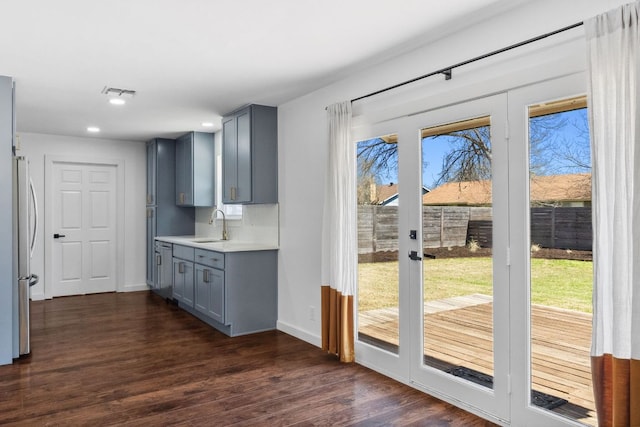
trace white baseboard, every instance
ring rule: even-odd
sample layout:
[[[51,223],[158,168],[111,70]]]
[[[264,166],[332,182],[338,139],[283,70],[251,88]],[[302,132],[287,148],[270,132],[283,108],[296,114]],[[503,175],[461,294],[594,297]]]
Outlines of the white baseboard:
[[[39,293],[35,294],[33,292],[30,296],[31,300],[34,301],[40,301],[45,299],[45,295],[43,293]]]
[[[130,292],[145,291],[150,289],[148,285],[145,283],[141,283],[143,284],[137,284],[125,285],[122,289],[118,289],[117,292]]]
[[[121,289],[118,289],[117,292],[130,292],[145,291],[149,290],[149,286],[145,283],[141,284],[128,285]],[[32,301],[40,301],[46,299],[44,293],[31,293],[30,297]]]
[[[321,337],[295,327],[285,322],[279,320],[277,323],[277,329],[290,335],[294,337],[309,343],[317,347],[321,347]]]

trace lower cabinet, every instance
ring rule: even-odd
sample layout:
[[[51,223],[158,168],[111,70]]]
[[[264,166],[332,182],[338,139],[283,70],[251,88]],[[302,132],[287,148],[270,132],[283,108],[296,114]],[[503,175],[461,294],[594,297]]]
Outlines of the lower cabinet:
[[[194,249],[189,247],[178,245],[173,245],[173,289],[172,296],[176,301],[189,307],[194,307],[194,268],[193,257]]]
[[[153,273],[153,279],[152,290],[157,294],[165,298],[172,298],[173,274],[172,251],[172,245],[169,243],[155,241],[155,269]]]
[[[200,313],[205,315],[218,322],[225,324],[225,288],[225,276],[223,271],[202,265],[196,264],[195,267],[196,276],[195,291],[195,309]]]
[[[173,272],[172,297],[180,307],[215,328],[229,336],[235,336],[275,329],[277,320],[277,250],[230,252],[223,253],[173,243],[172,248],[172,266]]]

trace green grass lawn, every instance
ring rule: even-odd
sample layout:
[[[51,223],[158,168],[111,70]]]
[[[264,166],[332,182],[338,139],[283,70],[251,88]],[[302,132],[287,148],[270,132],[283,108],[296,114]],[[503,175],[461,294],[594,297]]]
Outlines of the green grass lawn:
[[[592,309],[592,262],[567,260],[541,259],[535,258],[531,260],[532,294],[532,303],[591,313]],[[491,258],[446,258],[445,259],[427,260],[423,261],[425,301],[434,300],[477,293],[491,295],[492,285]],[[359,263],[358,293],[359,297],[358,305],[360,311],[398,306],[398,262],[393,262]],[[510,286],[519,286],[514,283]]]

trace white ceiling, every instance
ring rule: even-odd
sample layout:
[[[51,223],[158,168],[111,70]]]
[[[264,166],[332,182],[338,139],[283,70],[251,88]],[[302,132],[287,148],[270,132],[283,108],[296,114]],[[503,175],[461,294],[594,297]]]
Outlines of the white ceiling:
[[[516,3],[511,0],[139,0],[3,0],[0,6],[0,74],[15,77],[17,93],[17,131],[77,136],[87,136],[86,128],[91,125],[101,127],[100,138],[147,140],[153,137],[174,137],[190,130],[206,130],[200,126],[203,121],[215,122],[214,131],[220,128],[220,116],[248,103],[277,105],[341,79],[349,74],[414,48],[511,7]],[[106,86],[137,91],[137,95],[124,106],[111,106],[101,91]]]

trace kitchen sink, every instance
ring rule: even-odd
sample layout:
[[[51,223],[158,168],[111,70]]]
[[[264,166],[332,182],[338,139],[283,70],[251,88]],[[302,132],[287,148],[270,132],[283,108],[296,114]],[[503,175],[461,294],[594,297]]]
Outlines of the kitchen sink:
[[[220,242],[223,240],[212,238],[204,237],[202,238],[197,238],[191,239],[192,242],[197,243],[211,243]]]

